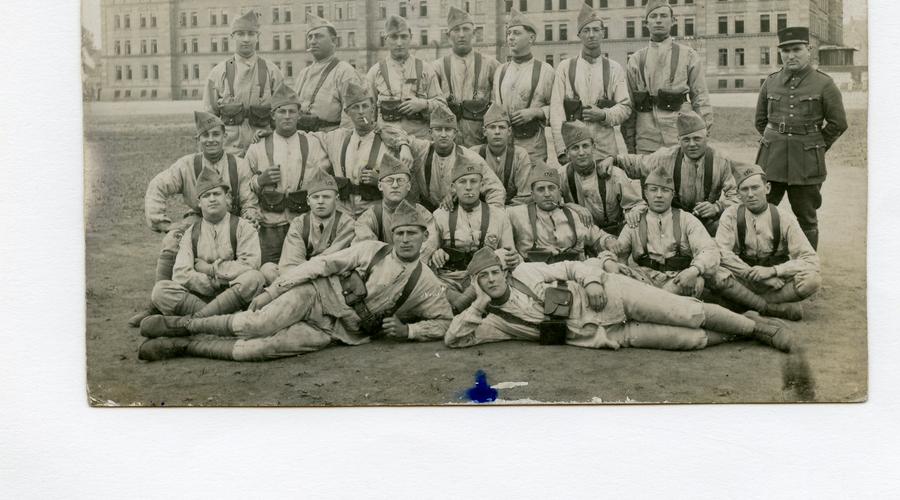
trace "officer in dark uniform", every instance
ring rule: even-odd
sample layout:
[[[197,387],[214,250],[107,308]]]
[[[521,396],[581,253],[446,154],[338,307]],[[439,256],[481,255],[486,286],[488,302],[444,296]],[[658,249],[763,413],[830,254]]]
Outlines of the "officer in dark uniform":
[[[813,68],[810,64],[809,28],[803,27],[789,27],[779,31],[779,48],[783,63],[782,69],[770,75],[761,87],[756,110],[755,125],[762,137],[756,163],[764,168],[772,188],[767,200],[777,206],[787,191],[791,206],[803,231],[814,248],[818,245],[818,225],[816,211],[821,205],[821,186],[826,176],[825,152],[848,127],[840,91],[829,76]]]

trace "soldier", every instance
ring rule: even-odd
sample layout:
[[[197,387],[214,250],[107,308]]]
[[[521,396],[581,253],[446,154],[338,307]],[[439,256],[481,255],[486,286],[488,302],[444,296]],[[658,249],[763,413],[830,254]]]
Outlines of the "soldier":
[[[300,111],[298,128],[304,132],[331,131],[340,126],[349,127],[351,123],[342,116],[348,84],[352,83],[363,84],[362,80],[356,70],[347,62],[338,60],[334,54],[337,37],[336,29],[332,23],[309,12],[306,19],[309,26],[306,35],[307,52],[313,54],[314,62],[301,70],[297,76],[295,92],[299,95]]]
[[[825,153],[848,127],[840,91],[829,76],[813,68],[810,63],[809,29],[804,27],[790,27],[779,31],[779,48],[784,65],[782,69],[770,75],[761,87],[756,110],[755,127],[762,136],[756,163],[763,167],[771,186],[768,202],[778,205],[787,191],[792,210],[813,248],[817,249],[819,232],[816,211],[821,205],[821,186],[826,176]]]
[[[385,40],[390,55],[372,67],[367,74],[367,82],[371,87],[377,104],[380,123],[395,123],[410,135],[423,138],[428,136],[428,115],[438,103],[446,104],[437,77],[432,66],[409,54],[411,30],[405,18],[392,15],[387,19],[385,27]]]
[[[480,249],[466,270],[473,282],[477,297],[467,310],[453,319],[443,340],[448,347],[463,347],[506,340],[538,341],[543,345],[570,345],[582,347],[616,349],[623,347],[681,350],[700,349],[727,341],[735,337],[751,338],[785,352],[792,350],[791,333],[775,320],[766,320],[751,312],[744,316],[729,311],[717,305],[708,304],[667,293],[623,276],[605,273],[595,258],[585,262],[563,262],[550,265],[541,263],[523,263],[510,272],[502,268],[500,259],[489,249]]]
[[[678,134],[680,143],[678,146],[666,147],[650,155],[620,155],[603,160],[600,164],[600,173],[607,173],[613,165],[620,167],[633,179],[644,179],[657,168],[664,168],[669,176],[674,178],[676,193],[673,206],[690,212],[702,221],[710,235],[714,235],[722,211],[729,206],[737,204],[738,200],[732,172],[732,161],[708,146],[708,130],[702,117],[690,111],[680,114],[677,119]]]
[[[757,165],[742,165],[736,167],[734,173],[737,182],[741,205],[728,207],[722,216],[716,238],[721,256],[721,265],[745,286],[762,297],[767,303],[800,302],[815,293],[821,285],[818,256],[803,233],[795,217],[786,209],[767,203],[766,196],[771,188],[767,181],[765,172]]]
[[[466,158],[468,162],[477,165],[483,177],[482,192],[484,201],[492,206],[503,207],[506,200],[506,194],[503,184],[494,172],[476,152],[458,145],[455,141],[458,132],[456,116],[445,105],[439,104],[433,109],[430,119],[432,141],[410,137],[410,146],[414,160],[413,182],[415,190],[412,197],[433,213],[440,205],[446,208],[452,207],[451,176],[455,164],[461,158]]]
[[[251,10],[233,22],[231,37],[235,44],[235,52],[234,56],[216,65],[209,74],[202,101],[205,110],[220,117],[226,125],[226,150],[230,153],[242,156],[260,130],[267,134],[270,129],[271,113],[269,99],[272,94],[283,82],[283,74],[276,65],[257,54],[256,49],[260,28],[257,14]]]
[[[434,62],[434,69],[438,76],[443,94],[448,105],[459,121],[459,133],[456,140],[458,144],[468,147],[485,143],[483,119],[490,105],[494,74],[500,63],[492,57],[473,50],[472,43],[474,35],[474,20],[470,14],[459,9],[454,6],[450,6],[447,24],[448,36],[452,45],[452,52]]]
[[[436,249],[429,260],[439,279],[447,285],[447,298],[456,313],[465,309],[474,298],[465,269],[477,249],[485,247],[495,250],[509,268],[515,267],[522,260],[515,249],[512,231],[505,209],[488,205],[480,200],[482,173],[478,165],[461,157],[453,167],[451,188],[458,202],[452,209],[438,208],[434,213],[435,231],[429,232],[428,247]]]
[[[506,191],[506,206],[513,206],[528,203],[531,198],[530,188],[527,183],[533,167],[530,156],[525,149],[514,144],[512,140],[509,115],[503,106],[493,102],[484,117],[484,135],[487,143],[470,147],[480,155],[501,181]]]
[[[539,262],[554,263],[567,260],[585,260],[587,252],[595,255],[617,241],[615,237],[586,222],[591,216],[581,207],[571,204],[562,204],[560,192],[561,183],[559,173],[554,169],[545,165],[533,170],[529,183],[532,195],[532,201],[526,205],[513,206],[507,209],[517,250],[526,262]]]
[[[578,122],[565,122],[560,129],[569,162],[564,168],[566,178],[562,186],[562,196],[565,201],[583,206],[590,211],[593,223],[605,232],[617,237],[626,221],[625,212],[637,211],[638,218],[646,209],[646,204],[642,198],[635,181],[631,180],[621,169],[614,167],[609,168],[609,175],[601,175],[596,167],[596,138],[585,124]]]
[[[511,60],[500,65],[494,77],[493,101],[505,106],[510,116],[515,143],[527,150],[534,165],[543,165],[547,158],[547,142],[545,134],[545,124],[549,122],[551,95],[556,75],[552,67],[545,62],[534,59],[532,49],[537,33],[537,29],[534,23],[517,10],[512,8],[506,30],[507,42],[511,52]]]
[[[409,169],[394,156],[387,154],[383,156],[378,169],[378,186],[383,196],[381,200],[369,208],[354,223],[355,236],[352,244],[363,241],[375,240],[393,244],[392,233],[387,229],[393,226],[397,211],[409,195],[411,188],[411,175]],[[434,234],[434,223],[432,213],[421,205],[416,203],[412,205],[419,215],[419,219],[428,230],[429,234]],[[427,260],[435,248],[427,243],[421,249],[422,256]]]
[[[152,303],[162,314],[201,317],[227,314],[244,309],[265,286],[265,279],[258,269],[260,265],[260,248],[256,229],[248,222],[228,212],[227,196],[230,187],[214,170],[204,169],[197,180],[196,191],[202,217],[189,228],[190,236],[181,240],[173,271],[173,279],[160,281],[154,286],[151,296]],[[142,322],[158,321],[159,316],[150,316]]]
[[[327,256],[319,256],[296,267],[280,278],[255,299],[247,312],[203,318],[160,316],[158,321],[146,322],[141,334],[152,339],[141,345],[139,359],[152,361],[182,356],[193,356],[240,361],[262,361],[320,350],[335,341],[350,345],[367,344],[373,337],[386,336],[403,340],[421,341],[442,339],[452,316],[441,283],[420,260],[420,249],[427,236],[426,225],[411,206],[405,202],[391,228],[395,246],[373,241],[364,242]],[[222,338],[197,335],[201,333],[217,335]]]
[[[553,88],[550,111],[550,119],[559,164],[567,164],[565,141],[561,131],[563,122],[581,121],[587,125],[593,138],[593,144],[601,158],[618,154],[615,126],[621,125],[631,114],[631,103],[624,70],[619,64],[602,55],[601,41],[606,30],[599,13],[584,4],[578,18],[577,33],[582,42],[582,54],[562,61],[556,69],[557,76]]]
[[[651,0],[646,4],[645,17],[651,37],[649,45],[628,57],[626,74],[634,112],[622,126],[622,132],[629,153],[650,154],[665,146],[673,146],[678,143],[676,118],[679,111],[692,110],[702,116],[708,128],[713,125],[713,111],[710,103],[701,55],[688,46],[674,42],[670,36],[670,29],[676,22],[673,10],[666,0]]]
[[[159,173],[150,181],[145,194],[145,214],[147,223],[153,231],[165,234],[156,267],[156,281],[171,280],[180,240],[185,231],[201,219],[196,189],[197,180],[203,169],[211,169],[221,176],[229,185],[230,204],[229,211],[234,215],[241,216],[256,226],[260,217],[257,197],[251,188],[252,172],[244,159],[225,152],[226,128],[222,121],[214,115],[201,111],[195,111],[194,117],[197,133],[196,138],[201,152],[183,156],[167,169]],[[166,215],[167,199],[180,194],[189,211],[182,220],[175,223]],[[137,327],[144,317],[160,312],[149,304],[144,310],[140,311],[129,319],[129,326]]]
[[[637,228],[625,227],[619,236],[617,255],[630,257],[630,267],[626,268],[615,263],[606,263],[613,258],[609,254],[599,257],[607,271],[619,272],[675,294],[700,297],[706,286],[714,294],[745,307],[751,308],[765,315],[794,320],[802,318],[802,310],[795,304],[769,304],[719,269],[720,255],[715,241],[709,235],[699,220],[689,213],[671,206],[674,195],[674,181],[665,168],[659,168],[648,176],[644,184],[645,195],[650,210],[640,221]]]
[[[349,246],[355,234],[351,214],[338,207],[337,202],[338,187],[333,177],[320,170],[315,170],[309,178],[305,187],[310,210],[292,220],[286,235],[280,254],[280,260],[276,263],[264,263],[260,269],[266,278],[266,283],[270,284],[279,276],[315,256],[332,254]]]
[[[261,210],[259,234],[264,275],[271,276],[271,269],[278,264],[286,234],[293,218],[309,210],[306,186],[309,178],[315,171],[329,168],[328,157],[318,141],[310,139],[308,135],[297,130],[297,120],[300,104],[295,93],[288,86],[283,85],[277,89],[271,100],[275,132],[250,146],[245,157],[254,175],[250,185],[258,197]]]

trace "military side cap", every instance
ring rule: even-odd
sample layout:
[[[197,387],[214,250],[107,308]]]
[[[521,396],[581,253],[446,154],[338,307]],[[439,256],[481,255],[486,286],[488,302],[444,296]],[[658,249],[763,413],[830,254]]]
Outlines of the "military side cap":
[[[645,8],[645,20],[649,15],[650,13],[656,9],[661,7],[665,7],[669,8],[670,12],[673,12],[672,8],[668,1],[669,0],[649,0]]]
[[[312,175],[307,179],[303,187],[306,189],[308,196],[318,192],[326,190],[338,191],[337,183],[331,175],[317,168],[312,171]]]
[[[350,81],[347,85],[343,104],[345,109],[349,108],[352,105],[367,99],[373,99],[368,86],[361,85],[354,81]]]
[[[405,18],[396,15],[392,15],[386,20],[385,27],[385,34],[388,35],[392,34],[392,33],[407,32],[411,33],[411,30]]]
[[[456,115],[443,103],[437,103],[437,105],[430,115],[430,128],[445,127],[456,129],[458,128]]]
[[[486,126],[496,122],[502,121],[511,122],[508,112],[504,106],[496,102],[492,102],[483,119],[484,126]]]
[[[521,26],[536,35],[537,33],[537,29],[536,25],[521,12],[513,7],[510,11],[509,19],[507,25],[507,29],[517,26]]]
[[[659,167],[651,172],[647,177],[644,183],[646,185],[654,185],[674,190],[674,179],[663,167]]]
[[[300,103],[297,95],[289,86],[282,83],[275,91],[270,99],[272,112],[283,106],[294,104],[299,107]]]
[[[259,18],[255,11],[250,10],[243,15],[235,19],[232,25],[232,33],[240,31],[246,31],[259,32],[260,30]]]
[[[809,44],[809,27],[788,27],[778,31],[778,41],[779,39],[778,47],[780,48],[787,45],[798,44],[798,43]]]
[[[761,175],[764,181],[766,180],[766,175],[764,170],[760,166],[753,164],[740,163],[732,166],[732,174],[738,187],[747,179],[755,175]]]
[[[593,9],[586,4],[582,4],[582,7],[578,15],[577,22],[577,28],[576,33],[578,33],[588,24],[595,22],[601,22],[601,29],[603,26],[603,22],[599,12]]]
[[[470,23],[474,25],[474,20],[470,14],[454,6],[450,6],[447,23],[448,32],[452,30],[457,26],[467,23]]]
[[[707,126],[704,120],[700,115],[693,111],[688,111],[684,112],[680,112],[677,117],[676,123],[679,137],[683,136],[702,130],[706,130]]]
[[[310,13],[307,16],[307,22],[308,26],[307,33],[308,34],[317,29],[323,28],[327,28],[331,33],[336,35],[336,29],[334,25],[329,21],[314,14]]]
[[[482,247],[474,253],[466,269],[468,276],[475,277],[480,272],[488,268],[495,266],[500,266],[502,267],[500,259],[492,249],[488,247]]]
[[[564,122],[561,128],[561,132],[566,149],[567,148],[584,141],[593,139],[587,126],[579,122]]]
[[[378,170],[378,177],[379,181],[388,176],[399,174],[404,174],[411,178],[410,170],[396,157],[388,153],[386,153],[382,156]]]
[[[455,163],[451,172],[451,182],[454,182],[460,178],[467,175],[476,174],[483,177],[483,172],[480,165],[479,165],[464,155],[457,155]]]
[[[219,127],[224,127],[224,124],[220,118],[210,113],[203,111],[195,111],[194,114],[195,125],[197,130],[197,137],[209,130]]]
[[[427,224],[419,215],[419,213],[415,206],[414,206],[406,200],[402,200],[394,212],[392,218],[391,231],[404,226],[419,226],[426,230]]]
[[[222,187],[226,192],[229,191],[229,186],[218,173],[211,169],[204,167],[197,179],[196,186],[196,193],[198,198],[206,192],[217,187]]]
[[[556,169],[545,165],[533,168],[528,180],[528,186],[531,187],[537,182],[541,181],[554,183],[558,187],[562,186],[559,173]]]

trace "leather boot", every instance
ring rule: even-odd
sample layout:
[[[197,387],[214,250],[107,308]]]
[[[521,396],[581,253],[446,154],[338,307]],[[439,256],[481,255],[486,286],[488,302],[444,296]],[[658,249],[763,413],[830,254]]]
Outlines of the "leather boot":
[[[140,323],[140,331],[141,335],[147,338],[168,337],[183,337],[191,334],[186,328],[190,318],[189,316],[174,316],[154,315],[146,318]]]
[[[203,333],[227,337],[235,335],[231,325],[233,315],[218,315],[204,318],[187,318],[190,320],[185,322],[185,329],[191,333]]]
[[[177,253],[168,250],[164,250],[160,254],[158,258],[156,272],[156,281],[171,280],[176,257]]]
[[[783,352],[790,353],[793,346],[793,336],[784,323],[770,318],[764,320],[756,311],[749,311],[743,315],[755,322],[755,327],[752,334],[753,337],[760,342],[775,348]]]
[[[156,307],[151,304],[149,304],[128,319],[128,325],[131,327],[139,327],[144,319],[150,316],[160,314],[160,311]]]
[[[784,303],[799,302],[805,299],[797,292],[794,282],[787,282],[784,286],[777,290],[765,293],[763,297],[767,302],[775,304],[778,303]]]
[[[202,318],[233,313],[242,310],[246,305],[240,295],[237,287],[235,286],[224,291],[207,304],[193,314],[194,318]]]
[[[236,339],[195,339],[190,341],[186,348],[186,353],[191,356],[222,360],[234,360],[233,351]]]
[[[773,317],[785,319],[793,321],[799,321],[803,319],[803,308],[801,304],[796,302],[792,303],[778,303],[780,304],[767,303],[766,308],[760,311],[763,315]]]
[[[723,334],[730,335],[751,336],[755,327],[752,321],[741,315],[728,310],[718,305],[703,303],[702,306],[705,318],[701,328]]]
[[[725,285],[716,289],[716,292],[724,298],[737,304],[759,312],[765,315],[796,321],[802,319],[802,308],[797,304],[770,304],[762,297],[755,293],[732,277],[726,281]]]
[[[138,355],[139,359],[146,361],[156,361],[184,356],[187,348],[191,341],[185,338],[156,338],[145,341],[140,347]]]

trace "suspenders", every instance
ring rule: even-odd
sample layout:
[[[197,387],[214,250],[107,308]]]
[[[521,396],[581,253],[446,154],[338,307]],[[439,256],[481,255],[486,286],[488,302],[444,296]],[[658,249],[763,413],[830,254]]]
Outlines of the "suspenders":
[[[306,247],[307,257],[311,255],[313,248],[310,242],[311,222],[311,214],[308,213],[303,216],[304,218],[301,228],[301,235]],[[334,242],[340,222],[342,212],[336,211],[335,218],[332,228],[329,239],[327,240],[329,245]]]
[[[482,203],[482,212],[480,230],[480,236],[477,248],[483,248],[490,221],[490,207]],[[460,209],[457,205],[453,210],[449,212],[449,226],[450,248],[456,249],[456,241],[455,234],[457,225],[458,215]]]
[[[714,152],[710,147],[706,153],[704,159],[704,192],[701,199],[705,201],[714,202],[709,198],[712,194],[712,184],[714,156]],[[680,148],[676,154],[673,176],[675,186],[673,204],[683,208],[688,209],[681,202],[680,198],[681,176],[681,169],[684,158],[683,153]]]
[[[740,205],[737,210],[737,240],[738,254],[742,258],[746,251],[745,242],[747,229],[746,216],[746,206]],[[769,204],[769,208],[773,235],[773,248],[772,255],[777,255],[781,242],[781,228],[780,215],[775,205]]]
[[[257,72],[259,88],[259,99],[262,100],[264,95],[264,89],[268,77],[268,73],[266,64],[262,58],[257,58],[256,70]],[[234,87],[235,73],[236,73],[234,60],[233,58],[226,61],[226,79],[232,96],[236,95]],[[271,88],[269,92],[274,92]]]
[[[535,202],[530,202],[527,206],[528,217],[531,225],[533,239],[532,250],[536,250],[537,248],[538,235],[536,223],[537,215]],[[576,227],[574,217],[570,209],[564,205],[561,208],[573,233],[574,241],[573,245],[559,253],[565,253],[577,246],[578,240],[577,228]]]
[[[239,221],[239,217],[231,215],[229,220],[230,242],[233,254],[234,254],[234,259],[237,260],[237,236],[236,234]],[[201,232],[202,220],[194,223],[191,229],[191,241],[194,258],[198,258],[197,253],[197,248]]]
[[[517,193],[516,185],[510,186],[511,173],[514,154],[514,146],[511,144],[507,144],[506,155],[504,165],[503,180],[503,184],[506,190],[506,200],[507,204],[515,197]],[[487,159],[487,144],[482,144],[479,150],[479,154],[483,159]]]

